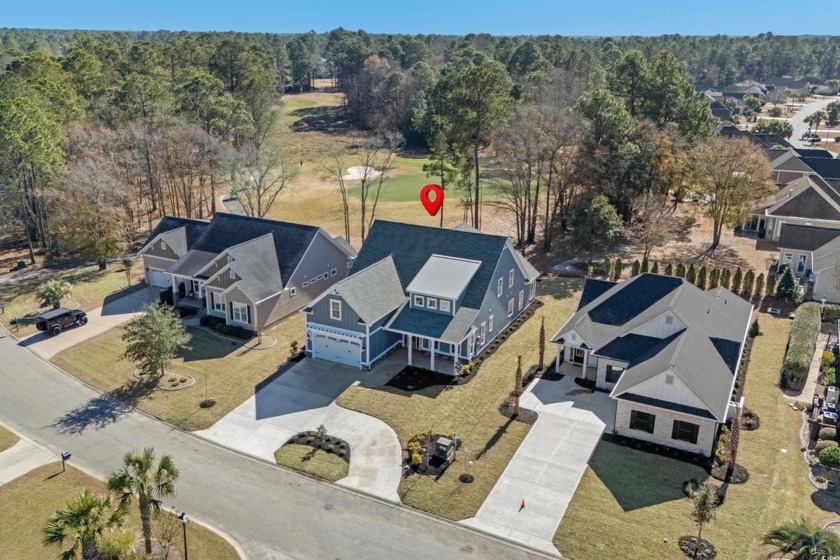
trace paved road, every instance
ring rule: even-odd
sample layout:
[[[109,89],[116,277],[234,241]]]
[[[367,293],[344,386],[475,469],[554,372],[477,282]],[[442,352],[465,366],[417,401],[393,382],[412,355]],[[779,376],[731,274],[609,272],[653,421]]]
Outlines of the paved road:
[[[818,100],[807,104],[789,119],[793,128],[793,133],[789,141],[795,147],[810,147],[819,148],[817,144],[812,145],[801,140],[803,134],[807,133],[809,126],[805,121],[807,117],[816,112],[823,109],[832,102],[840,100],[838,97],[829,97],[827,98]],[[821,128],[825,125],[822,122]]]
[[[75,465],[103,477],[117,468],[125,451],[153,445],[158,452],[172,455],[182,472],[177,497],[167,503],[225,531],[238,541],[252,560],[319,559],[351,559],[390,560],[395,558],[474,559],[518,559],[543,557],[455,525],[426,516],[407,508],[378,501],[332,485],[246,457],[184,433],[108,399],[33,355],[0,329],[0,419],[55,453],[70,449]]]

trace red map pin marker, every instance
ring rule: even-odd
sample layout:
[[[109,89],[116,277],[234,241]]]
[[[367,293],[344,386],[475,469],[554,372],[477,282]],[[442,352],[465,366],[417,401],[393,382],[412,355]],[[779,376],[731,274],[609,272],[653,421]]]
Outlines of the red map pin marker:
[[[432,216],[435,216],[439,211],[443,204],[445,195],[443,190],[438,184],[428,184],[423,187],[420,193],[420,199],[427,212]],[[430,193],[434,193],[434,200],[430,199]]]

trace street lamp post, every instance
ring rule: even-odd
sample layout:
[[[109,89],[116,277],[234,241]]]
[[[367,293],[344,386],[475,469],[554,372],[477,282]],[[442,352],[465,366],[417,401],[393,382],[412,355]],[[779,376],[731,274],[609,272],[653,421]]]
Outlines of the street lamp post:
[[[184,560],[188,560],[188,555],[187,532],[187,523],[189,519],[185,512],[181,512],[178,518],[181,522],[183,527],[184,547]]]

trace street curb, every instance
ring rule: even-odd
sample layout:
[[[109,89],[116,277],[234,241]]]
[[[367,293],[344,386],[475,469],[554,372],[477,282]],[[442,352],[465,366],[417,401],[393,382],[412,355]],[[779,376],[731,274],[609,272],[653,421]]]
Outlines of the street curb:
[[[551,555],[543,551],[471,526],[466,525],[420,510],[405,505],[401,503],[397,504],[360,490],[331,483],[309,474],[276,464],[256,456],[224,446],[214,441],[195,433],[186,431],[155,416],[134,407],[129,407],[132,411],[140,414],[154,421],[164,424],[173,430],[211,445],[219,449],[236,454],[243,458],[269,466],[341,491],[355,495],[414,515],[418,515],[432,521],[454,527],[507,545],[538,557],[548,559],[564,558],[561,555]],[[26,348],[33,356],[42,361],[77,383],[99,394],[128,406],[112,397],[108,397],[100,390],[84,381],[77,378],[52,362],[44,358],[30,349]],[[218,533],[228,540],[228,535],[211,526],[205,525]],[[231,543],[239,553],[241,548],[235,540]],[[0,326],[16,340],[19,340],[1,325]],[[247,556],[242,553],[242,558],[247,560]]]

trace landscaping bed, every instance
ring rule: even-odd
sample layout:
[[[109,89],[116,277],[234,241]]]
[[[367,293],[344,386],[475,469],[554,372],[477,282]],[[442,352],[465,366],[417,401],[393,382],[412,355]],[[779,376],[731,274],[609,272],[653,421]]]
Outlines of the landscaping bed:
[[[305,431],[297,434],[290,439],[288,443],[292,443],[307,446],[313,449],[321,450],[329,454],[334,454],[341,459],[349,463],[351,454],[350,446],[342,439],[318,431]]]
[[[509,396],[500,406],[499,410],[502,415],[515,421],[530,425],[535,424],[539,416],[537,412],[520,406],[519,415],[514,415],[514,396]]]
[[[454,376],[413,366],[406,366],[384,385],[392,387],[408,392],[421,390],[432,386],[453,384],[457,380]]]
[[[807,377],[809,369],[816,347],[817,339],[821,326],[821,318],[819,304],[815,302],[808,302],[801,305],[797,310],[792,325],[784,361],[783,378],[785,385],[792,388],[800,387]]]
[[[711,462],[709,458],[698,454],[646,441],[606,432],[602,436],[602,440],[618,445],[676,460],[696,465],[708,471],[710,468]]]
[[[704,539],[699,539],[693,536],[684,536],[679,538],[679,545],[680,549],[686,557],[695,560],[713,560],[717,555],[717,551],[714,545]]]
[[[337,455],[310,446],[293,443],[286,443],[274,453],[277,464],[305,472],[314,476],[333,482],[346,477],[349,471],[349,463]]]
[[[438,477],[442,475],[452,463],[435,455],[434,452],[438,438],[446,438],[454,441],[457,455],[457,450],[460,446],[460,441],[452,435],[429,433],[415,435],[409,442],[405,450],[404,464],[406,468],[405,475],[409,476],[413,474]]]

